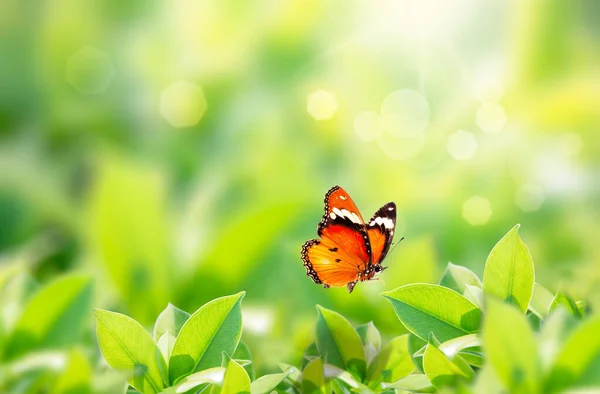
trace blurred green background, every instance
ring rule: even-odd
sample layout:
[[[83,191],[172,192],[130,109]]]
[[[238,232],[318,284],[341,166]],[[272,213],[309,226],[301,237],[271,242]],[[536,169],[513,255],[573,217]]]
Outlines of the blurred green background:
[[[94,306],[126,313],[149,327],[169,301],[190,313],[212,298],[244,290],[244,339],[253,351],[258,370],[273,370],[279,361],[295,363],[312,339],[317,303],[338,311],[359,324],[372,320],[388,336],[404,330],[379,292],[412,282],[437,282],[449,260],[480,273],[490,248],[516,223],[522,223],[521,235],[533,254],[538,282],[589,300],[593,309],[600,306],[600,66],[600,4],[595,1],[410,1],[272,0],[244,1],[155,1],[3,0],[0,4],[0,283],[2,291],[2,331],[17,319],[29,291],[76,272],[92,278]],[[387,201],[395,201],[399,209],[397,237],[407,237],[385,261],[389,268],[378,281],[359,284],[351,296],[345,289],[324,290],[306,277],[299,255],[302,242],[315,237],[325,192],[336,183],[347,189],[366,218]],[[87,329],[78,344],[95,364],[99,357],[93,343],[93,318],[85,315]],[[20,291],[3,285],[18,278]]]

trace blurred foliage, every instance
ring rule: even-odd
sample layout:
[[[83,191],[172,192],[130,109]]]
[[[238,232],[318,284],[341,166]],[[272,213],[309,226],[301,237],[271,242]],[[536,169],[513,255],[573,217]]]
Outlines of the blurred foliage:
[[[79,385],[78,376],[92,375],[89,390],[114,392],[122,378],[102,365],[91,332],[91,306],[124,312],[147,328],[170,302],[189,313],[215,298],[245,290],[243,329],[258,374],[277,371],[281,361],[297,364],[312,341],[315,303],[336,311],[356,323],[373,321],[386,339],[405,332],[378,293],[415,282],[436,283],[448,261],[470,269],[481,278],[487,252],[506,229],[518,222],[536,263],[536,281],[561,294],[554,302],[575,312],[600,308],[599,225],[600,111],[599,7],[596,1],[393,1],[247,1],[179,0],[171,2],[50,0],[27,2],[7,0],[0,3],[0,216],[0,340],[3,363],[32,363],[66,371],[57,384],[64,393]],[[325,191],[336,183],[345,187],[367,217],[386,201],[395,201],[399,210],[397,237],[406,238],[387,258],[382,280],[360,284],[351,296],[342,289],[323,290],[306,277],[299,256],[301,243],[315,236]],[[46,384],[30,373],[18,392],[38,392]],[[465,284],[464,296],[475,303],[482,293],[476,283]],[[69,334],[65,333],[60,318],[68,318]],[[547,298],[534,290],[540,303]]]

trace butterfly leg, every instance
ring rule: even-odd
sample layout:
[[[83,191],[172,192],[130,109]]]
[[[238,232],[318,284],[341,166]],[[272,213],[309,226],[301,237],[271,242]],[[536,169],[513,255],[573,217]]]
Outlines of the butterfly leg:
[[[352,292],[354,288],[357,283],[357,280],[356,280],[352,282],[348,282],[347,284],[348,292],[351,293],[352,293]]]

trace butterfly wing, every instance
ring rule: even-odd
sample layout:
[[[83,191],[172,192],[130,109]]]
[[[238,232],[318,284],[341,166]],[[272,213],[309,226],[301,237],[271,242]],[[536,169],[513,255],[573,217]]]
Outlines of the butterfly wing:
[[[386,204],[375,213],[366,226],[371,246],[372,254],[372,260],[373,264],[381,264],[381,263],[389,251],[393,238],[396,222],[396,207],[395,203],[391,202]]]
[[[329,190],[325,197],[325,209],[323,217],[318,227],[318,233],[321,239],[307,241],[302,248],[302,259],[307,271],[307,275],[312,278],[315,283],[321,283],[327,286],[344,286],[357,281],[360,275],[371,262],[371,249],[369,239],[362,216],[348,194],[338,185]]]

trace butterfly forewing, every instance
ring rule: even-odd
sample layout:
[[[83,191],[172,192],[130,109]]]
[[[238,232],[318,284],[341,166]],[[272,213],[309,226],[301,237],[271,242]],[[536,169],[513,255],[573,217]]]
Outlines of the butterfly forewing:
[[[380,264],[387,254],[392,243],[396,222],[396,207],[395,203],[391,202],[386,204],[375,213],[366,226],[371,247],[373,264]]]

